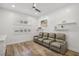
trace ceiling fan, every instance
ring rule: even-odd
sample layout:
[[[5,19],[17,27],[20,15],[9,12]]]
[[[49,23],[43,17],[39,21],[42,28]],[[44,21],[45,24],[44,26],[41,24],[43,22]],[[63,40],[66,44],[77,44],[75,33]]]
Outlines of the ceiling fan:
[[[37,8],[35,3],[34,2],[32,8],[38,12],[40,13],[41,11]]]

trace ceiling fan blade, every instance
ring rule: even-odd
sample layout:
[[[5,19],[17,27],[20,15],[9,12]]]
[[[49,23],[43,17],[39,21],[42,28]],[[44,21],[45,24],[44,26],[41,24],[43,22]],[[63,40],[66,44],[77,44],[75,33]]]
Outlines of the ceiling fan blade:
[[[41,12],[39,9],[35,8],[36,11]]]
[[[34,3],[33,2],[33,6],[32,9],[33,7],[36,11],[41,12],[40,10],[36,8],[36,4]]]

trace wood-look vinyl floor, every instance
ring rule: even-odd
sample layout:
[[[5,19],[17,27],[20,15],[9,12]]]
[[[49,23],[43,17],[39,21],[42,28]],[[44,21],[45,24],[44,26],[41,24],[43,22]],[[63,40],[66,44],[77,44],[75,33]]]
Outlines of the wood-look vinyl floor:
[[[8,56],[64,56],[62,55],[61,54],[51,50],[43,46],[36,43],[32,41],[28,41],[28,42],[19,43],[11,45],[8,45],[6,48],[6,50],[5,55]],[[75,52],[68,50],[70,51],[66,51],[68,52],[64,55],[69,56],[79,56],[79,53]]]

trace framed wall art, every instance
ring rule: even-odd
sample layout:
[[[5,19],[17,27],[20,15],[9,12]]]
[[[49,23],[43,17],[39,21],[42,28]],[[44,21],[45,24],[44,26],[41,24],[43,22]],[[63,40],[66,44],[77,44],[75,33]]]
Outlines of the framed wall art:
[[[41,23],[41,27],[47,27],[47,22],[48,24],[47,19],[44,20],[42,20]]]

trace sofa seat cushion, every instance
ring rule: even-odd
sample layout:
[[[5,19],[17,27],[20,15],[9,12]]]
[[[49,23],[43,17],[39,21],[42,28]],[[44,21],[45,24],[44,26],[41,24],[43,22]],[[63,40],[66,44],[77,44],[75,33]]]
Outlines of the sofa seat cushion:
[[[38,41],[43,41],[43,38],[39,38]]]
[[[43,42],[48,44],[52,41],[47,39],[45,40],[43,40]]]
[[[53,38],[47,38],[50,40],[55,41],[55,39]]]
[[[49,45],[59,48],[60,48],[60,47],[62,43],[57,42],[53,42]]]
[[[64,41],[65,40],[57,39],[55,40],[58,42],[63,43]]]
[[[47,39],[47,37],[43,37],[42,39]]]

